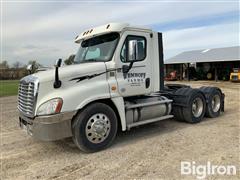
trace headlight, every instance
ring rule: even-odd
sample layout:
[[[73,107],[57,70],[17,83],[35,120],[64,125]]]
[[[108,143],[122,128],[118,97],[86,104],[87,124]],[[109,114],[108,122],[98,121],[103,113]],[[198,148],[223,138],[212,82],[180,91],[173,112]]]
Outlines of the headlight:
[[[62,107],[63,101],[61,98],[56,98],[52,99],[48,101],[44,102],[46,103],[41,104],[37,111],[37,115],[49,115],[53,114],[60,113]]]

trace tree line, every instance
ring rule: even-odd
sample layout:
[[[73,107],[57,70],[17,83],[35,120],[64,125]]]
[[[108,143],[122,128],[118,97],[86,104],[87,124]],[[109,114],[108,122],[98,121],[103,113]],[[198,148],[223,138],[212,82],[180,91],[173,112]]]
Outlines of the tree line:
[[[0,80],[15,80],[20,79],[25,76],[29,74],[27,67],[28,65],[32,65],[32,68],[31,73],[35,73],[39,68],[43,68],[44,66],[39,63],[35,60],[31,60],[33,61],[30,61],[26,64],[22,64],[21,62],[17,61],[10,65],[9,65],[7,61],[2,61],[0,64]],[[68,58],[64,60],[64,63],[65,65],[69,65],[73,64],[75,56],[74,54],[73,54],[68,57]]]
[[[25,76],[29,74],[28,70],[27,72],[27,67],[30,63],[32,65],[33,69],[32,71],[35,72],[40,68],[43,67],[42,65],[37,62],[38,61],[32,60],[34,61],[30,61],[26,64],[23,64],[18,61],[17,61],[11,65],[9,65],[7,61],[2,61],[0,64],[0,80],[13,80],[20,79]]]

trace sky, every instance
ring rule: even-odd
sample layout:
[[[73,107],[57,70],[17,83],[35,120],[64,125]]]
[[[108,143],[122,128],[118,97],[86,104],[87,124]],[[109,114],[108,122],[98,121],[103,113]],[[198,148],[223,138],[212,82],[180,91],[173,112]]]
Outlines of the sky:
[[[26,1],[13,1],[9,0],[1,2],[2,56],[2,60],[7,60],[9,64],[19,61],[24,64],[31,60],[36,60],[40,63],[46,66],[51,65],[59,58],[66,59],[71,54],[76,53],[79,45],[74,43],[74,38],[84,30],[111,22],[125,22],[135,25],[149,27],[156,31],[163,32],[164,46],[164,55],[165,59],[172,57],[184,51],[233,46],[239,46],[239,0],[188,0],[162,1],[152,0],[148,1],[138,0],[129,1],[125,0],[79,1],[65,1],[61,0],[57,1],[49,0],[35,1],[24,0]]]

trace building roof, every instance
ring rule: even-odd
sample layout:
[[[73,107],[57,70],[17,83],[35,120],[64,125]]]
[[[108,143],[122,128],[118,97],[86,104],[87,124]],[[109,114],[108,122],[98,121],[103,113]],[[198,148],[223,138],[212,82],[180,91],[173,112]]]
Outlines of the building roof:
[[[187,63],[206,62],[212,62],[231,61],[240,61],[240,46],[235,46],[231,47],[218,48],[210,49],[206,49],[189,51],[183,52],[169,59],[165,60],[164,64],[176,64]]]

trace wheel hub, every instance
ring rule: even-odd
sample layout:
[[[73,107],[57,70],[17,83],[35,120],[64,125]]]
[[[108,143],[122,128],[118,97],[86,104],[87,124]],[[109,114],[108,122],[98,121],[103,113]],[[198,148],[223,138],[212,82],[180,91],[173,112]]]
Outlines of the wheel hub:
[[[89,141],[93,143],[99,143],[103,141],[108,137],[110,130],[110,122],[108,117],[104,114],[99,113],[94,115],[88,120],[86,127],[86,136]]]
[[[213,96],[212,101],[212,108],[213,112],[218,112],[220,108],[220,103],[221,105],[220,100],[220,96],[216,94],[217,95]]]
[[[192,112],[195,117],[200,117],[203,111],[203,103],[202,99],[198,97],[199,98],[197,98],[193,101],[192,108]]]
[[[106,123],[102,120],[98,120],[92,124],[92,129],[94,133],[95,131],[96,136],[102,137],[106,132],[107,130]]]

